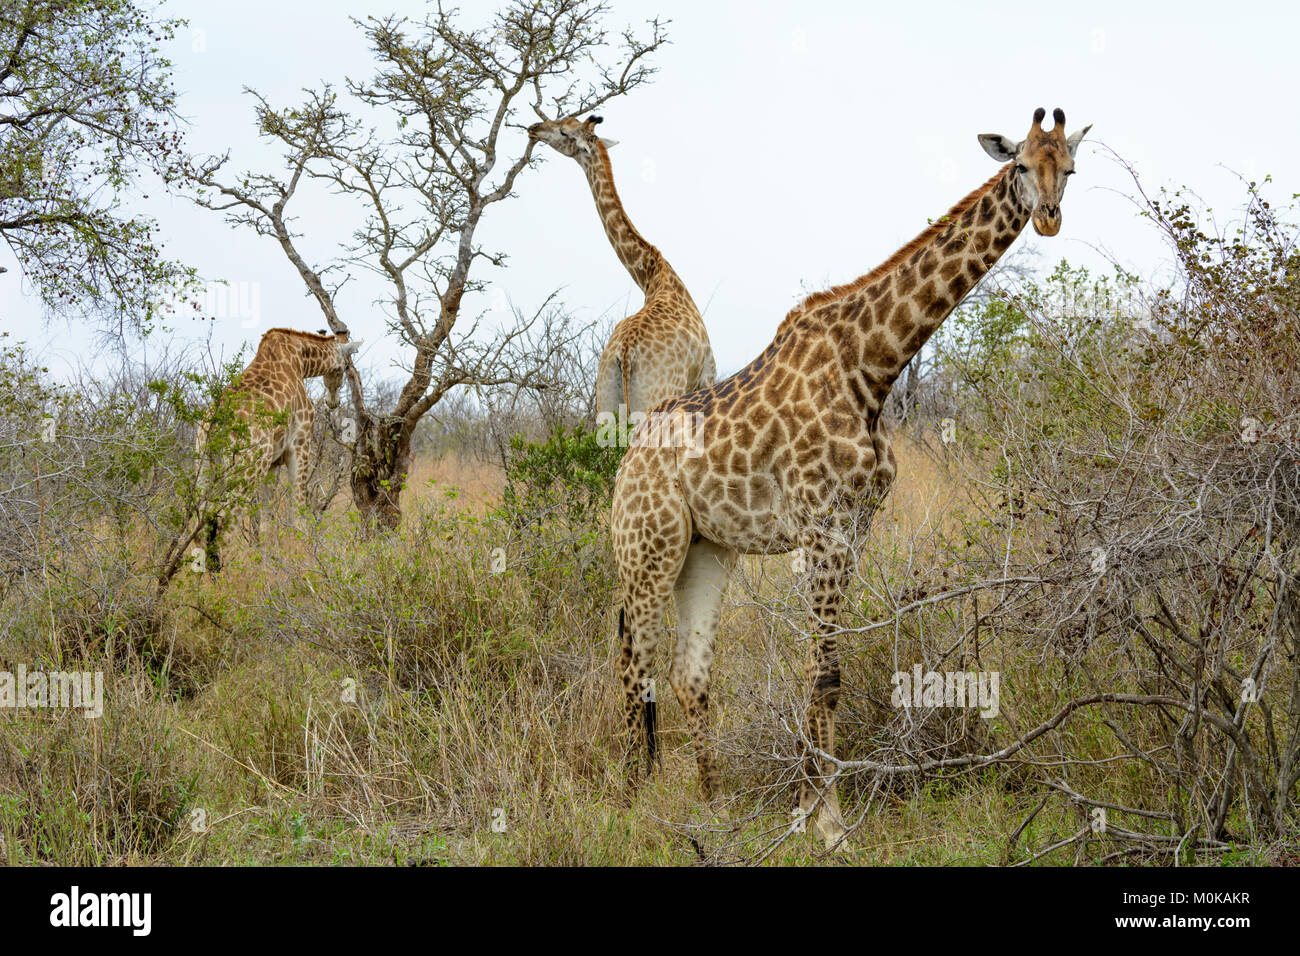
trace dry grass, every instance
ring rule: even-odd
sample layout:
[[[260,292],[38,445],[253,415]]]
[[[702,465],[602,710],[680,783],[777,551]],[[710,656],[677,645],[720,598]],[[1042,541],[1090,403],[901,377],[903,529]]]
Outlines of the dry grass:
[[[385,539],[364,540],[349,514],[331,514],[304,530],[271,530],[259,548],[237,535],[220,578],[188,574],[173,584],[160,641],[170,652],[162,673],[138,661],[115,661],[104,724],[68,717],[1,714],[0,851],[8,862],[688,865],[761,860],[769,864],[987,864],[1007,861],[1009,835],[1039,801],[1013,768],[912,780],[887,788],[853,777],[843,784],[846,807],[859,824],[844,851],[828,857],[812,835],[779,839],[790,822],[789,739],[779,724],[800,707],[802,647],[787,623],[765,609],[787,594],[791,577],[785,557],[750,558],[724,609],[715,668],[714,719],[727,793],[708,806],[698,798],[694,757],[673,695],[661,697],[662,768],[633,793],[619,763],[620,705],[612,670],[615,587],[607,556],[581,570],[569,564],[564,541],[506,538],[489,514],[503,481],[498,472],[453,460],[418,463],[406,494],[403,530]],[[864,556],[865,576],[905,577],[976,505],[944,454],[899,441],[899,479],[877,520]],[[868,755],[887,742],[887,675],[893,668],[890,640],[865,637],[846,650],[846,695],[840,709],[842,752]],[[1019,836],[1022,845],[1041,844],[1078,826],[1071,811],[1048,809]],[[506,573],[490,572],[490,552],[503,544],[511,556]],[[1081,755],[1106,749],[1084,725],[1078,741]],[[23,643],[29,658],[48,659],[49,643],[37,637]],[[18,807],[44,800],[40,827]],[[665,674],[673,638],[665,636],[656,666]],[[1100,845],[1080,857],[1099,859]]]
[[[480,514],[498,502],[505,482],[504,474],[500,468],[464,455],[450,454],[441,458],[429,456],[417,456],[412,464],[407,483],[407,491],[403,498],[403,507],[407,508],[427,499],[445,497],[446,489],[455,489],[466,506]]]

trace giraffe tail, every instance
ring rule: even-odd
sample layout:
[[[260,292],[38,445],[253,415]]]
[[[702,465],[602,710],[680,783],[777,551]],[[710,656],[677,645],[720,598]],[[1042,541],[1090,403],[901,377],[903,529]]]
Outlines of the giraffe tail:
[[[634,358],[631,348],[624,348],[619,360],[622,382],[622,391],[623,403],[628,408],[626,413],[629,417],[634,410],[632,396],[630,389],[632,372],[632,366]]]
[[[644,722],[648,761],[647,773],[652,773],[657,760],[658,753],[657,748],[657,703],[652,694],[651,699],[645,703],[644,714]]]

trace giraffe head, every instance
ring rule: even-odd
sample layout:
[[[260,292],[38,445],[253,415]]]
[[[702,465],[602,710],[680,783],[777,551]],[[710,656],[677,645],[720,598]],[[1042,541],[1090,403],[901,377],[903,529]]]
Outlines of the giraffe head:
[[[530,141],[546,143],[564,155],[576,159],[581,162],[598,156],[597,143],[603,144],[607,149],[616,145],[616,141],[602,138],[596,135],[595,127],[603,121],[603,117],[592,115],[584,122],[575,116],[536,123],[528,128]]]
[[[1054,236],[1059,232],[1061,225],[1060,203],[1068,178],[1074,171],[1074,157],[1080,142],[1092,126],[1086,126],[1067,138],[1065,131],[1065,115],[1059,107],[1053,111],[1054,125],[1050,130],[1044,130],[1041,124],[1047,112],[1041,106],[1034,113],[1032,126],[1027,137],[1018,144],[999,134],[980,134],[979,140],[986,153],[1000,162],[1016,162],[1015,171],[1033,206],[1032,221],[1036,232],[1044,236]]]
[[[340,402],[339,395],[348,356],[357,350],[363,342],[362,340],[350,340],[349,331],[345,328],[333,335],[332,340],[337,346],[332,353],[323,375],[327,407],[332,410],[337,409]],[[325,330],[319,330],[318,334],[323,337],[329,337],[330,333]]]

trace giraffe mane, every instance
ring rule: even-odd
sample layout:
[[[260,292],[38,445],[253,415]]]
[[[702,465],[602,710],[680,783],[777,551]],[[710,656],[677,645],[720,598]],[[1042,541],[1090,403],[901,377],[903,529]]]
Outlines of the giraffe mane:
[[[787,315],[785,321],[789,321],[806,312],[861,290],[877,279],[893,271],[915,252],[928,244],[955,220],[972,207],[1007,173],[1013,163],[1008,162],[984,184],[978,187],[958,202],[943,216],[937,219],[918,235],[869,272],[850,282],[811,294],[795,306]]]
[[[325,335],[282,327],[279,327],[270,329],[263,335],[263,339],[274,333],[281,333],[316,341],[323,342],[333,341],[336,337],[333,333]]]

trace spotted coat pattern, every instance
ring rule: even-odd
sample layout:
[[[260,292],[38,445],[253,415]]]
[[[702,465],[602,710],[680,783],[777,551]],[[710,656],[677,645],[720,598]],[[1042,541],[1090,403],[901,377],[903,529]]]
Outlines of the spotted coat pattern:
[[[786,316],[770,345],[746,367],[724,381],[661,404],[654,412],[698,421],[693,444],[674,447],[634,443],[623,459],[616,481],[610,529],[625,603],[619,669],[624,694],[628,753],[635,764],[645,722],[644,691],[670,593],[677,609],[677,640],[669,676],[694,741],[704,794],[715,794],[720,779],[708,742],[708,695],[722,593],[738,554],[776,554],[801,549],[814,625],[807,667],[810,696],[806,715],[807,755],[800,807],[815,816],[817,832],[832,846],[845,835],[829,762],[814,751],[834,755],[834,711],[841,687],[836,635],[844,589],[857,561],[850,538],[869,521],[895,476],[895,457],[879,417],[886,395],[908,362],[1033,218],[1039,231],[1051,235],[1059,225],[1059,198],[1077,139],[1066,145],[1062,113],[1052,135],[1042,136],[1040,109],[1029,137],[1000,171],[875,270],[848,284],[811,296]],[[1049,194],[1054,208],[1043,210],[1039,199]]]
[[[276,327],[264,333],[255,356],[220,401],[237,403],[236,415],[248,425],[247,448],[240,442],[253,481],[260,481],[278,467],[286,468],[297,509],[304,510],[307,504],[307,482],[310,471],[310,443],[316,411],[304,384],[308,378],[325,377],[329,408],[336,407],[347,353],[361,343],[348,341],[347,334],[323,335]],[[219,522],[227,521],[230,515],[208,517],[206,533],[212,570],[220,570],[215,545]],[[196,447],[202,467],[210,470],[208,439],[211,424],[206,421],[199,428]]]

